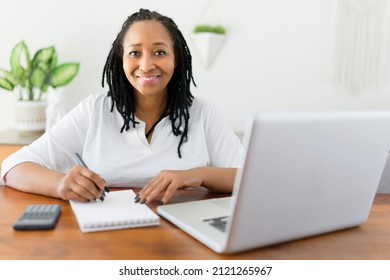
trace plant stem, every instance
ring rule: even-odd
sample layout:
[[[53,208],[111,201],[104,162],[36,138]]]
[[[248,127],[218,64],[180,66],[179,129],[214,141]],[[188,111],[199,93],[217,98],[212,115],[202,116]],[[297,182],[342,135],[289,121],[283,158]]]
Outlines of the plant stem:
[[[19,87],[19,92],[18,90],[19,94],[19,100],[23,100],[23,96],[22,87]]]
[[[29,88],[29,91],[28,100],[34,100],[34,97],[33,88]]]

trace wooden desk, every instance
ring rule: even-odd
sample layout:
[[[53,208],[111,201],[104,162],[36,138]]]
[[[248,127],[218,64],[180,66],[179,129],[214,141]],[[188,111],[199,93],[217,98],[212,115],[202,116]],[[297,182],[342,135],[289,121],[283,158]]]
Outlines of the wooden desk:
[[[385,259],[390,260],[390,194],[377,194],[374,204],[367,222],[361,226],[346,230],[251,251],[230,256],[221,255],[217,254],[165,220],[161,217],[161,225],[157,227],[142,228],[90,233],[81,233],[73,212],[68,202],[53,198],[20,192],[8,187],[0,186],[0,259],[41,259],[48,260],[55,259],[59,260],[68,259],[162,259],[170,260],[181,259],[271,259],[301,259]],[[62,212],[59,222],[54,230],[25,232],[13,231],[12,226],[26,205],[34,203],[60,203],[62,207]],[[202,189],[179,190],[172,199],[170,203],[215,197],[219,196]],[[7,156],[22,146],[0,146],[0,162]],[[152,204],[151,208],[155,211],[157,204]]]
[[[17,145],[0,145],[0,172],[1,170],[1,164],[3,160],[11,154],[15,152],[21,148],[23,146]]]
[[[98,260],[111,259],[123,260],[128,259],[148,260],[155,259],[168,260],[183,259],[187,260],[196,259],[282,259],[390,259],[390,194],[378,194],[368,220],[364,225],[350,229],[242,253],[229,256],[217,254],[162,218],[160,226],[90,233],[81,232],[68,201],[20,192],[8,187],[0,187],[0,259],[37,259],[41,260],[86,259]],[[59,222],[54,230],[24,232],[12,230],[12,225],[26,205],[32,203],[60,203],[62,207],[62,212]],[[176,202],[207,198],[216,196],[202,189],[179,190],[172,200],[172,203]],[[152,204],[151,207],[154,211],[157,205]]]

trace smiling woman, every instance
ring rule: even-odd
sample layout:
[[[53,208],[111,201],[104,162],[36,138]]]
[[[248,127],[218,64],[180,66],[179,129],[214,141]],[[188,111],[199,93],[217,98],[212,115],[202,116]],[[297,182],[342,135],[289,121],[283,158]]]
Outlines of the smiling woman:
[[[151,102],[157,102],[157,117],[149,114],[144,114],[145,119],[147,131],[152,125],[166,110],[168,96],[167,91],[167,86],[173,75],[175,67],[175,60],[173,43],[167,29],[159,21],[142,21],[135,23],[130,27],[125,35],[123,44],[124,48],[123,59],[123,67],[126,77],[133,87],[136,100],[137,113],[141,114],[148,111],[148,108],[142,108],[146,104],[151,104]]]
[[[160,117],[169,112],[174,136],[181,136],[178,148],[179,157],[181,157],[180,147],[187,138],[187,130],[189,117],[188,110],[194,98],[190,90],[191,81],[194,82],[192,75],[192,58],[185,39],[175,23],[169,18],[148,10],[142,9],[126,20],[114,43],[106,64],[104,70],[112,99],[125,121],[121,131],[129,129],[131,121],[135,125],[134,119],[135,109],[137,109],[136,116],[145,123],[145,130],[149,131]],[[111,79],[110,71],[118,65],[122,65],[124,71],[120,71],[119,75],[115,81]],[[123,105],[122,96],[130,102],[131,108]],[[111,55],[122,56],[122,61],[111,60]],[[116,86],[116,80],[124,87]],[[132,94],[126,94],[127,90],[131,90]],[[147,140],[151,141],[151,134]]]
[[[79,201],[87,201],[101,198],[101,191],[107,187],[143,187],[134,202],[148,203],[157,198],[163,204],[167,203],[177,189],[184,187],[205,187],[217,192],[231,192],[237,168],[241,165],[242,146],[240,141],[212,103],[192,95],[189,87],[193,81],[191,53],[181,32],[172,19],[152,11],[142,9],[127,18],[113,43],[103,70],[103,87],[107,82],[108,88],[107,94],[93,95],[83,101],[37,141],[12,155],[3,162],[1,177],[7,185],[24,191]],[[79,152],[89,168],[74,164],[72,155]],[[42,175],[47,179],[42,182]]]

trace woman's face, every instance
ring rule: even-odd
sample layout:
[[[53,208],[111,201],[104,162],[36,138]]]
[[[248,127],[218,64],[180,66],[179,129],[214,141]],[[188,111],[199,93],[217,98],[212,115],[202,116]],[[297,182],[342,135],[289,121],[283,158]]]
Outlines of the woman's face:
[[[174,72],[175,64],[174,46],[168,31],[160,22],[152,20],[148,21],[141,21],[133,23],[127,31],[124,37],[123,46],[124,51],[123,56],[123,67],[126,77],[134,88],[136,95],[153,96],[164,94],[167,92],[167,86]]]

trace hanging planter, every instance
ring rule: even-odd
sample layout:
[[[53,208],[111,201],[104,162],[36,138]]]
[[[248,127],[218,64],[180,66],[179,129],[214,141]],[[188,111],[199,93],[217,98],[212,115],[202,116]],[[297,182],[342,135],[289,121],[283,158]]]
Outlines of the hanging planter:
[[[224,44],[226,36],[226,32],[224,28],[220,25],[214,26],[202,24],[203,25],[198,25],[194,28],[192,38],[196,49],[205,67],[209,68],[214,61],[221,50]]]

